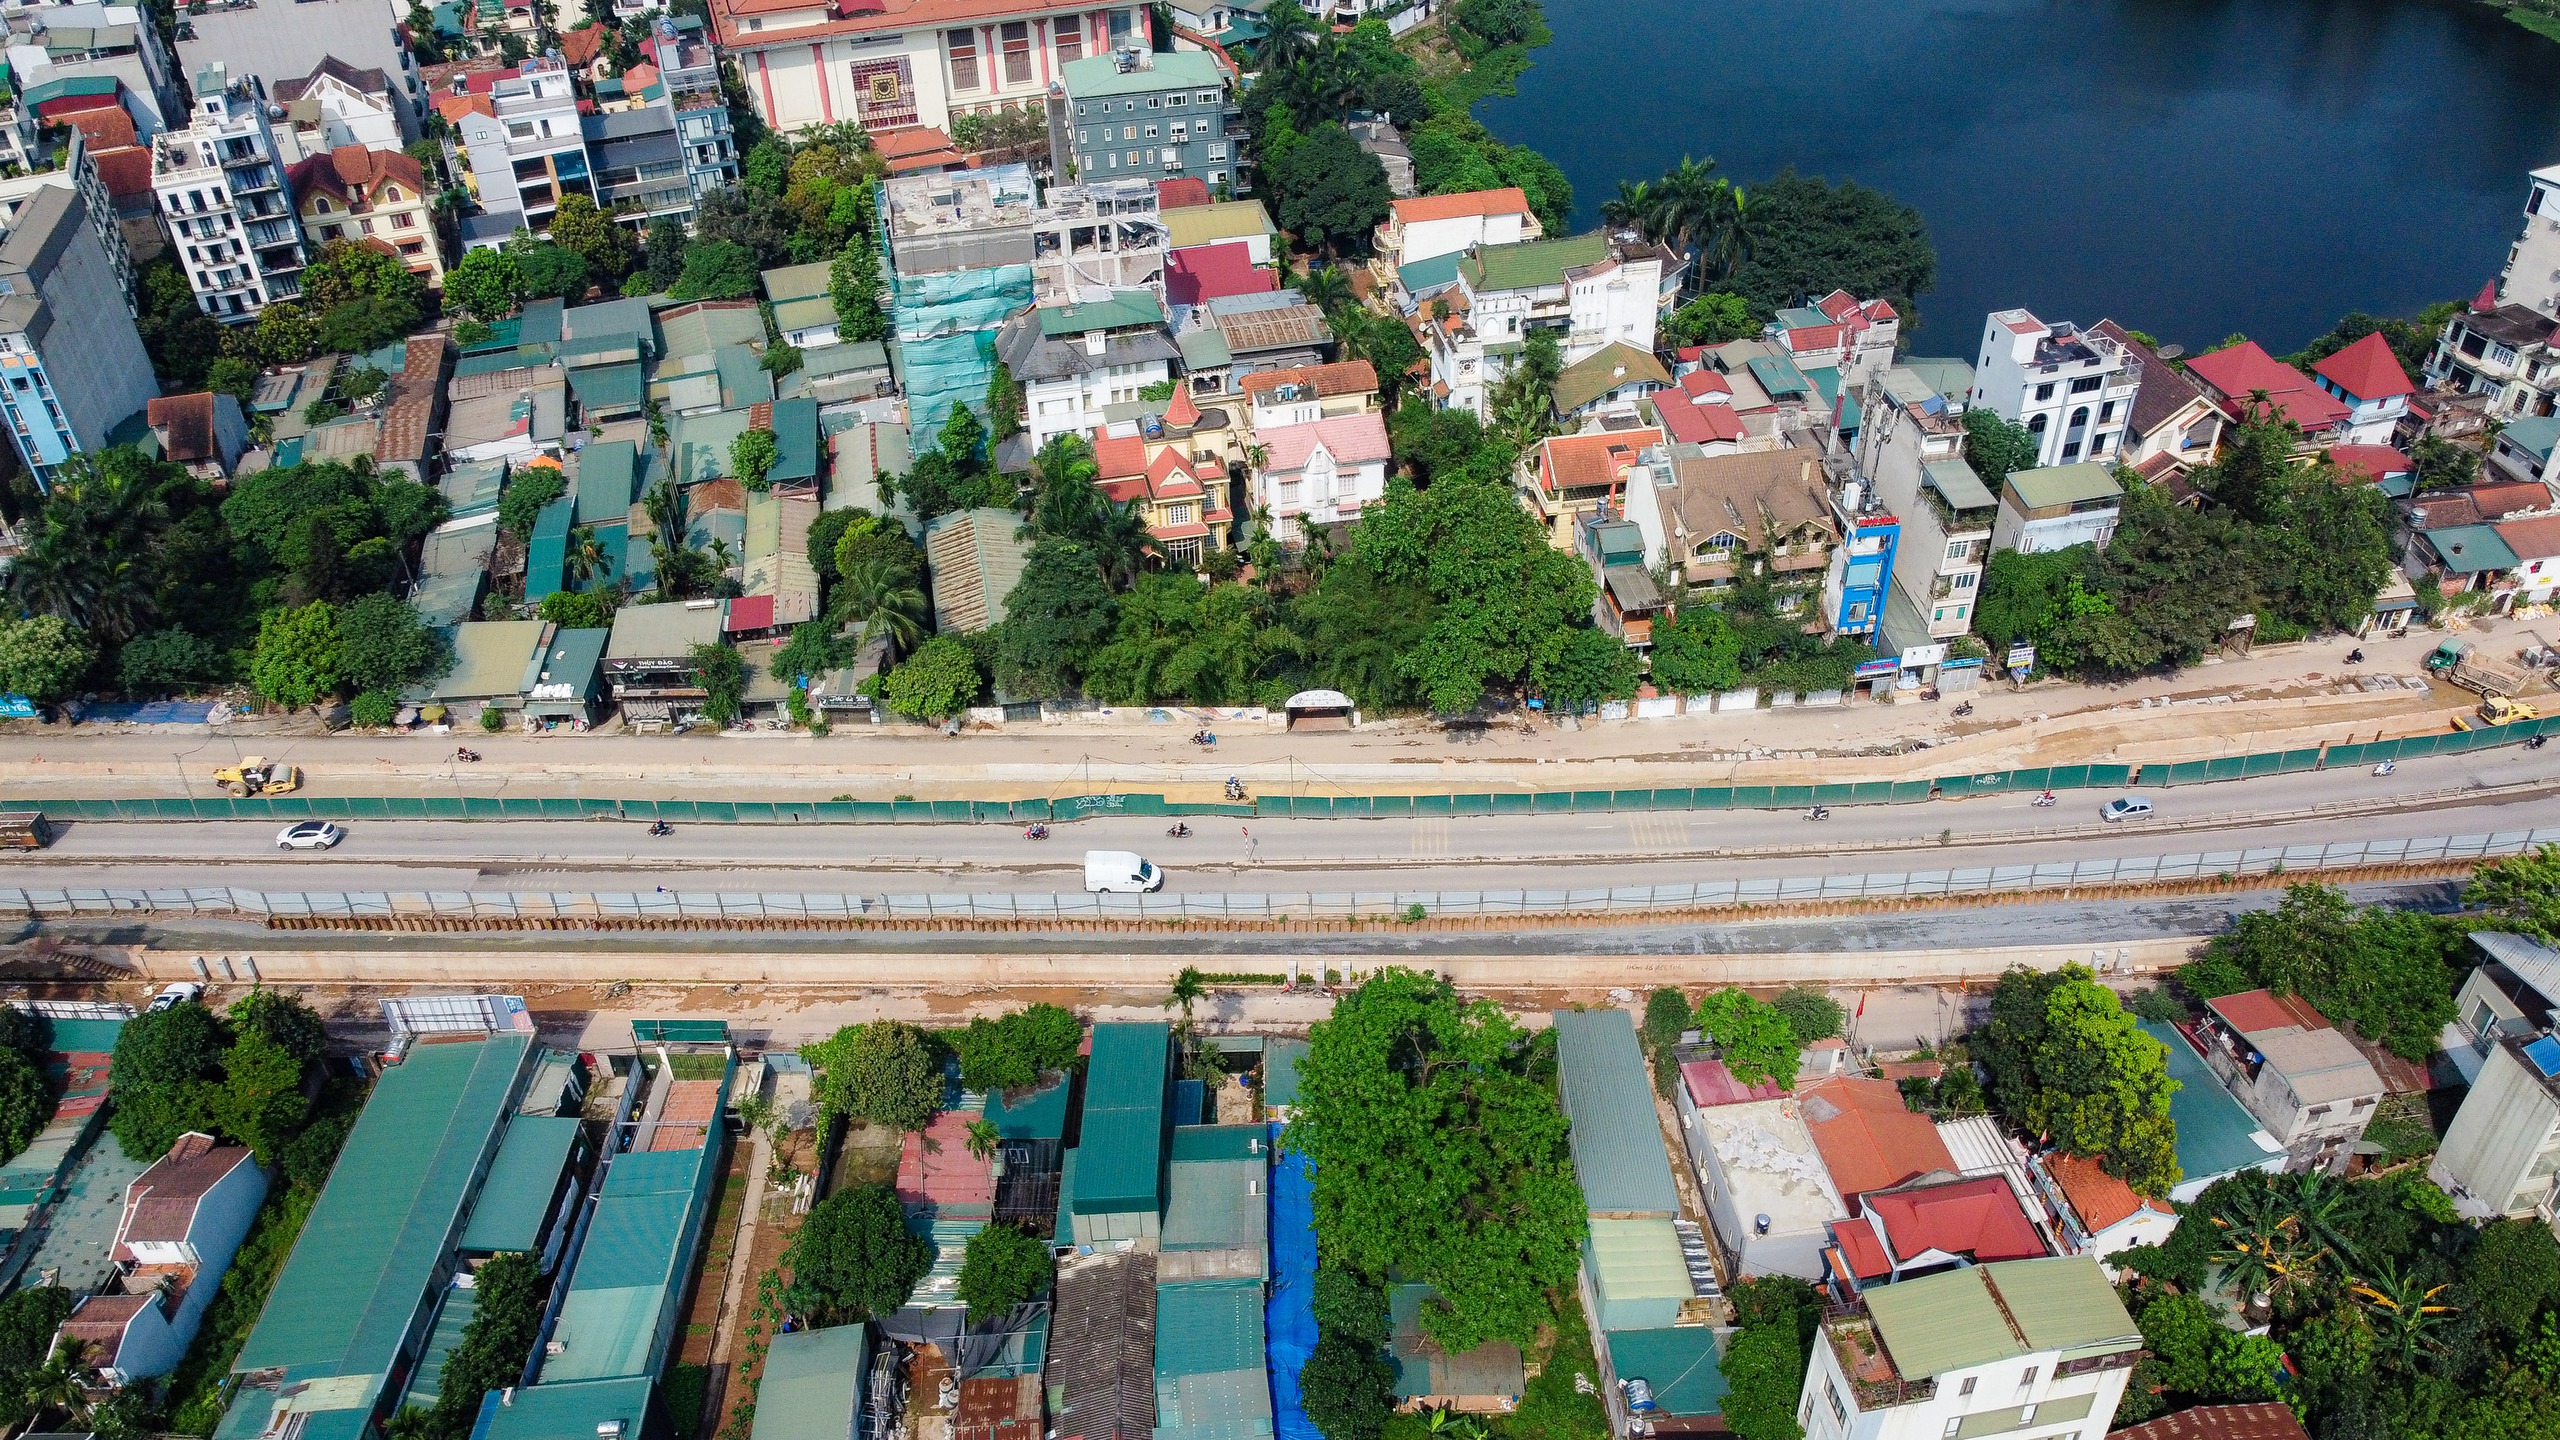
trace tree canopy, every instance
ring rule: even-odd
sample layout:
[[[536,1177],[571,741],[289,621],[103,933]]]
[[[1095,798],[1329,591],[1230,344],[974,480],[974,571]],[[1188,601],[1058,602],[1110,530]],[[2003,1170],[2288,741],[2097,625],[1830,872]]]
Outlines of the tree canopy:
[[[1989,1022],[1971,1038],[1972,1052],[1987,1066],[2000,1108],[2017,1126],[2068,1153],[2095,1158],[2139,1193],[2161,1197],[2181,1178],[2168,1102],[2179,1085],[2166,1074],[2167,1053],[2086,967],[2071,964],[2054,973],[2013,969],[2004,974],[1994,991]]]
[[[1732,986],[1703,997],[1693,1019],[1703,1036],[1715,1043],[1728,1070],[1744,1086],[1770,1081],[1785,1089],[1793,1086],[1798,1065],[1800,1041],[1788,1017],[1774,1006]]]
[[[2305,882],[2288,887],[2275,910],[2244,912],[2179,973],[2180,985],[2200,1000],[2261,988],[2300,997],[2334,1020],[2344,1020],[2404,1058],[2422,1062],[2436,1051],[2442,1027],[2454,1019],[2463,938],[2459,926],[2422,912],[2383,906],[2355,907],[2337,887]]]
[[[899,1021],[883,1020],[841,1028],[831,1039],[803,1050],[806,1057],[820,1072],[816,1093],[824,1111],[905,1131],[923,1131],[941,1105],[942,1066],[932,1038],[916,1027]]]
[[[909,1233],[895,1191],[882,1184],[857,1184],[838,1190],[810,1210],[784,1256],[784,1266],[792,1275],[784,1295],[790,1308],[819,1326],[887,1315],[903,1305],[931,1266],[934,1252],[928,1241]]]
[[[1454,1352],[1497,1337],[1525,1345],[1554,1312],[1551,1297],[1571,1290],[1586,1220],[1565,1144],[1566,1125],[1551,1093],[1530,1073],[1530,1039],[1490,1002],[1463,1002],[1446,983],[1410,970],[1389,967],[1338,1002],[1330,1018],[1315,1025],[1300,1071],[1300,1101],[1286,1141],[1313,1162],[1316,1227],[1324,1263],[1431,1284],[1441,1297],[1421,1317],[1426,1333]]]

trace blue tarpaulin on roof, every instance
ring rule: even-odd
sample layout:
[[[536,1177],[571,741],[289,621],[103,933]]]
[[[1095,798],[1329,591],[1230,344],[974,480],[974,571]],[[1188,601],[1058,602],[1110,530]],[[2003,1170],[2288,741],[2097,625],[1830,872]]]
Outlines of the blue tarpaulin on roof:
[[[1273,1440],[1323,1440],[1304,1412],[1298,1381],[1300,1371],[1311,1355],[1319,1336],[1312,1305],[1317,1260],[1312,1215],[1312,1166],[1302,1154],[1279,1150],[1283,1125],[1268,1126],[1276,1156],[1271,1182],[1269,1239],[1273,1285],[1266,1309],[1266,1345],[1273,1396]]]

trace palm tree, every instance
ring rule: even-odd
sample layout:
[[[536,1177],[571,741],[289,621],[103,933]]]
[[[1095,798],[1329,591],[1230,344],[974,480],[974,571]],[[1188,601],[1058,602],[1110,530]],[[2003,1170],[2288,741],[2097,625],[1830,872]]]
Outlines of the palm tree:
[[[563,565],[563,579],[571,590],[583,589],[589,581],[613,569],[611,559],[592,527],[581,526],[573,530],[568,538]]]
[[[6,593],[24,614],[55,616],[113,644],[137,634],[155,614],[153,566],[147,553],[166,512],[136,466],[103,464],[93,455],[82,453],[69,456],[54,477],[41,509],[29,520],[25,549],[10,565]]]
[[[1115,503],[1095,492],[1099,500],[1093,529],[1084,542],[1100,564],[1105,579],[1115,590],[1126,591],[1144,570],[1155,543],[1137,501]]]
[[[1756,240],[1757,208],[1743,187],[1722,185],[1725,201],[1710,232],[1703,260],[1718,282],[1728,280],[1749,256]],[[1707,286],[1704,277],[1700,277],[1693,288],[1703,291]]]
[[[2223,1269],[2225,1282],[2230,1285],[2244,1306],[2273,1305],[2294,1289],[2309,1284],[2326,1252],[2305,1253],[2301,1241],[2302,1220],[2287,1207],[2272,1186],[2259,1185],[2244,1191],[2230,1203],[2231,1214],[2214,1216],[2212,1222],[2221,1233],[2207,1261]]]
[[[1692,275],[1696,275],[1694,257],[1712,234],[1726,204],[1729,185],[1714,175],[1716,162],[1711,158],[1702,163],[1685,156],[1681,164],[1652,187],[1656,202],[1654,238],[1672,245],[1684,255],[1693,257]]]
[[[2433,1332],[2440,1327],[2442,1317],[2458,1307],[2432,1303],[2449,1285],[2424,1288],[2417,1278],[2403,1274],[2395,1261],[2378,1266],[2372,1278],[2350,1285],[2351,1292],[2364,1304],[2373,1323],[2379,1348],[2399,1361],[2404,1372],[2414,1372],[2422,1356],[2432,1354],[2441,1347]]]
[[[1612,229],[1633,230],[1647,240],[1658,238],[1655,232],[1659,198],[1647,181],[1622,181],[1618,183],[1617,195],[1603,204],[1601,213],[1604,225]]]
[[[1275,70],[1290,57],[1302,51],[1313,49],[1319,42],[1321,35],[1308,14],[1295,0],[1276,0],[1263,15],[1265,34],[1256,47],[1257,66],[1266,71]]]
[[[982,1161],[992,1160],[1000,1144],[1000,1131],[995,1122],[981,1118],[968,1122],[966,1129],[966,1142],[969,1154]]]
[[[1207,988],[1203,975],[1196,967],[1186,966],[1177,975],[1161,1008],[1170,1009],[1178,1007],[1182,1013],[1184,1026],[1188,1027],[1192,1021],[1194,1005],[1207,994]]]
[[[1356,305],[1356,296],[1348,277],[1339,266],[1326,265],[1313,268],[1291,282],[1306,301],[1330,317]]]
[[[86,1346],[83,1342],[66,1337],[59,1341],[46,1363],[26,1376],[25,1402],[32,1415],[40,1417],[52,1410],[75,1420],[85,1416],[90,1407],[87,1392],[88,1368],[84,1362]]]
[[[892,656],[906,654],[922,639],[928,606],[912,575],[883,556],[865,553],[841,579],[836,607],[846,623],[858,627],[857,653],[868,648],[875,638],[885,638]]]
[[[1080,540],[1095,528],[1095,515],[1102,497],[1095,484],[1099,469],[1087,440],[1068,432],[1051,438],[1032,459],[1035,482],[1027,492],[1030,537]]]
[[[657,587],[662,600],[679,599],[690,584],[691,555],[687,540],[689,524],[687,492],[675,486],[671,480],[663,480],[645,495],[642,506],[654,532],[651,546],[656,568]]]

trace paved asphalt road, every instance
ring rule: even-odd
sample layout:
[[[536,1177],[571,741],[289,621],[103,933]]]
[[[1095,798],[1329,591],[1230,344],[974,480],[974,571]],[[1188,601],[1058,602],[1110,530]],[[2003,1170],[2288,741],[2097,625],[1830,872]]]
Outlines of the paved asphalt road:
[[[1083,851],[1132,848],[1160,862],[1172,891],[1253,893],[1384,888],[1499,889],[1934,869],[1973,865],[2185,853],[2264,845],[2478,833],[2554,824],[2560,809],[2546,792],[2471,799],[2445,793],[2468,787],[2560,783],[2560,748],[2414,760],[2384,778],[2360,768],[2146,792],[2160,808],[2156,821],[2106,826],[2095,818],[2107,792],[2065,792],[2057,808],[2036,809],[2025,794],[1899,806],[1840,807],[1819,825],[1795,810],[1399,820],[1194,820],[1191,838],[1168,839],[1164,821],[1102,818],[1060,825],[1041,843],[1008,826],[685,826],[653,840],[637,822],[350,822],[347,841],[329,854],[279,853],[271,824],[72,823],[49,851],[0,856],[0,885],[237,886],[283,890],[541,889],[626,891],[682,882],[690,889],[879,893],[922,891],[1032,892],[1080,888]],[[2276,822],[2260,819],[2337,801],[2390,803],[2397,807]]]

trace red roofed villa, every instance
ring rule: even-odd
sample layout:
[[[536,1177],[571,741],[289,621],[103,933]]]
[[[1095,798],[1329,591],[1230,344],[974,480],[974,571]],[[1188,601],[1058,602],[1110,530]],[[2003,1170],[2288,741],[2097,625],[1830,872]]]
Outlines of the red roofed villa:
[[[2400,420],[2406,416],[2415,388],[2386,339],[2378,331],[2365,336],[2319,362],[2314,371],[2319,387],[2350,410],[2342,439],[2353,444],[2382,444],[2391,439]]]
[[[2346,425],[2352,413],[2350,407],[2290,367],[2280,363],[2254,341],[2245,340],[2229,347],[2193,357],[2186,363],[2190,374],[2203,383],[2210,398],[2233,420],[2253,419],[2253,394],[2264,391],[2274,416],[2292,420],[2302,431],[2305,444],[2328,444],[2347,438]]]
[[[1375,238],[1377,252],[1390,270],[1481,246],[1509,245],[1542,239],[1545,233],[1519,186],[1392,201],[1389,218],[1378,227]]]
[[[112,1250],[118,1271],[110,1287],[79,1302],[59,1333],[88,1347],[88,1359],[111,1385],[122,1386],[171,1373],[185,1354],[265,1196],[269,1182],[248,1148],[218,1145],[212,1136],[191,1131],[128,1186],[124,1213]]]

